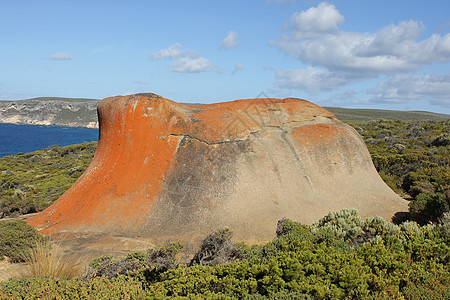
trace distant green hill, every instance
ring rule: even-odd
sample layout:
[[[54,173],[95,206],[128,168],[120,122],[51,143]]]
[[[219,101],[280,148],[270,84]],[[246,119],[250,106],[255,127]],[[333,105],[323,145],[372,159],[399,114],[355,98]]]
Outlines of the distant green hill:
[[[428,120],[441,121],[450,120],[450,115],[446,114],[442,114],[423,111],[403,111],[391,110],[369,109],[354,109],[334,107],[323,107],[333,113],[338,119],[345,122],[350,121],[357,121],[386,120],[398,120],[407,121],[424,120]]]

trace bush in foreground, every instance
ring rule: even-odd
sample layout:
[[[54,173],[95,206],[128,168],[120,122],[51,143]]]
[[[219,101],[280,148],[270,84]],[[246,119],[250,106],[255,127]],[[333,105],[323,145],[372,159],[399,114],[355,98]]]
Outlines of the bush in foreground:
[[[61,280],[44,277],[22,281],[12,280],[0,284],[0,297],[32,299],[64,299],[83,298],[162,299],[170,297],[192,299],[196,298],[223,299],[391,299],[399,298],[414,299],[450,299],[450,248],[446,224],[421,226],[414,222],[407,222],[398,226],[377,218],[362,221],[354,211],[343,211],[327,215],[314,226],[307,226],[288,220],[281,220],[277,229],[277,238],[267,244],[250,246],[239,244],[234,246],[240,258],[226,264],[202,265],[194,262],[188,265],[182,263],[166,264],[166,271],[155,263],[145,264],[150,254],[159,252],[156,248],[149,251],[133,253],[126,257],[142,262],[141,267],[114,277],[100,276],[87,280]],[[213,237],[209,236],[203,243],[219,245],[217,240],[228,241],[228,229]],[[354,238],[366,233],[372,237],[357,245],[353,244]],[[165,250],[159,253],[170,253],[169,258],[177,251]],[[179,248],[169,245],[170,250]],[[102,264],[97,259],[94,264]]]

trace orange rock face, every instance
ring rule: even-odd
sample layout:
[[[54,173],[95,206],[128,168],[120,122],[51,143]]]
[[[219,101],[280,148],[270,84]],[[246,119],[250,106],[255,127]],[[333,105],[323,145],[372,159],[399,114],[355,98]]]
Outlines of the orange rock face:
[[[312,223],[330,211],[355,207],[363,217],[379,215],[390,219],[395,212],[407,210],[407,204],[386,186],[377,174],[364,143],[354,129],[338,120],[328,111],[305,100],[293,99],[253,99],[194,106],[177,103],[153,94],[139,94],[105,99],[98,105],[100,132],[98,148],[92,163],[75,184],[50,207],[26,221],[48,235],[63,231],[76,232],[98,232],[126,236],[146,236],[157,242],[169,239],[183,241],[200,239],[216,229],[228,226],[234,231],[236,239],[248,242],[263,242],[272,239],[277,221],[284,217],[305,223]]]

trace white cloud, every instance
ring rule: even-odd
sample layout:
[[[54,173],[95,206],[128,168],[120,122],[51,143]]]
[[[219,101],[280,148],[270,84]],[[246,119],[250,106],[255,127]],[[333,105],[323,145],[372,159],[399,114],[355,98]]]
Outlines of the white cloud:
[[[64,52],[58,52],[50,56],[50,59],[55,60],[71,60],[74,58],[71,55],[71,54]]]
[[[167,48],[150,54],[150,59],[164,59],[168,58],[170,59],[174,58],[187,57],[194,57],[198,55],[195,52],[188,50],[183,49],[182,45],[179,43],[175,43]]]
[[[184,49],[180,43],[177,43],[172,45],[165,49],[150,54],[150,59],[176,59],[171,66],[171,71],[181,73],[192,73],[207,72],[217,70],[217,67],[213,64],[207,59],[199,56],[196,52]]]
[[[236,64],[234,70],[233,69],[232,74],[234,74],[239,71],[241,71],[245,69],[245,66],[241,64],[237,63],[239,64]]]
[[[405,103],[414,100],[420,100],[424,99],[429,100],[430,103],[447,107],[450,107],[450,73],[444,75],[440,74],[412,75],[408,74],[397,75],[386,81],[380,81],[376,88],[369,90],[368,93],[374,95],[370,100],[371,102],[394,103]]]
[[[416,41],[421,32],[421,24],[415,21],[408,21],[394,25],[390,25],[379,30],[374,34],[369,34],[339,31],[333,34],[326,34],[314,39],[298,39],[283,34],[277,41],[271,43],[287,54],[294,56],[303,62],[325,67],[331,71],[349,71],[375,75],[415,70],[424,65],[439,61],[450,61],[450,34],[443,36],[436,34],[420,42]]]
[[[213,70],[216,68],[208,59],[201,57],[196,58],[192,58],[184,57],[185,58],[181,58],[174,62],[171,68],[172,71],[182,73],[191,73],[208,72]]]
[[[443,107],[450,108],[450,100],[448,98],[444,99],[437,99],[433,98],[431,99],[430,100],[430,104],[435,105],[441,106]]]
[[[304,69],[299,69],[279,71],[275,73],[276,78],[279,80],[274,83],[276,87],[280,88],[305,90],[312,94],[316,94],[321,91],[328,91],[333,90],[351,81],[349,76],[339,73],[331,72],[328,70],[315,68],[310,66]]]
[[[334,98],[336,98],[338,100],[344,100],[349,101],[347,100],[351,99],[357,94],[355,90],[349,89],[345,90],[345,91],[335,95]]]
[[[238,40],[238,36],[237,32],[233,31],[229,31],[227,35],[220,45],[220,49],[228,49],[236,46],[241,42]]]
[[[277,40],[269,42],[285,53],[299,59],[302,63],[314,66],[305,69],[281,71],[276,74],[277,78],[287,80],[276,84],[280,87],[313,90],[317,92],[337,88],[345,84],[370,78],[375,78],[381,75],[394,75],[403,72],[417,71],[420,67],[437,62],[450,62],[450,34],[444,35],[435,34],[427,38],[418,40],[423,31],[423,23],[411,20],[389,25],[381,28],[374,33],[350,32],[340,30],[338,26],[346,21],[335,6],[326,2],[322,2],[317,6],[302,12],[296,13],[290,18],[288,32],[280,36]],[[328,83],[318,81],[325,79],[332,81]],[[298,79],[302,78],[303,82]]]
[[[338,11],[335,6],[326,2],[322,2],[316,7],[312,7],[305,11],[295,13],[290,19],[290,23],[292,26],[292,36],[296,39],[312,37],[320,35],[326,32],[332,32],[337,31],[338,25],[343,23],[345,19]]]

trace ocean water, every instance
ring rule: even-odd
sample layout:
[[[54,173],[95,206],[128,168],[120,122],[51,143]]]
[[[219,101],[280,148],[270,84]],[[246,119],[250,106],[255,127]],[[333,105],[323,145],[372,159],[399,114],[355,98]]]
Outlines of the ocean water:
[[[86,142],[98,141],[98,129],[51,126],[27,125],[3,124],[0,123],[0,157],[2,157],[18,153],[25,153],[43,149],[53,145],[64,146]]]

